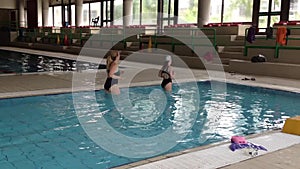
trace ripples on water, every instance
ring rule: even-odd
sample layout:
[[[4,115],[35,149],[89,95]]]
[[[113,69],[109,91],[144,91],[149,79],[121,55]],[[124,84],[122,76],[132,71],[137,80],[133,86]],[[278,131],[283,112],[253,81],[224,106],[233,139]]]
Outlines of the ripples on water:
[[[65,59],[62,59],[44,56],[28,54],[23,54],[21,53],[4,51],[0,50],[0,74],[3,73],[15,73],[38,72],[47,72],[78,71],[89,70],[100,69],[104,69],[106,65],[100,65],[92,63],[87,62],[83,62]]]
[[[200,97],[200,102],[197,102],[197,106],[193,100],[182,101],[180,92],[194,91],[187,87],[186,90],[175,88],[172,94],[168,95],[162,94],[156,94],[161,97],[158,99],[148,99],[154,89],[152,87],[134,88],[130,93],[130,104],[124,103],[124,107],[113,109],[109,108],[104,104],[100,105],[100,110],[105,113],[104,117],[112,124],[116,124],[115,128],[120,132],[124,133],[130,136],[141,137],[147,137],[159,134],[171,126],[180,132],[188,135],[185,139],[177,142],[184,142],[188,148],[226,139],[234,135],[245,135],[257,133],[267,130],[281,128],[285,119],[291,116],[297,114],[290,101],[294,98],[289,96],[290,93],[281,92],[277,93],[266,89],[259,89],[248,87],[229,84],[225,93],[214,94],[209,85],[204,85],[200,83],[199,87]],[[98,103],[106,102],[108,99],[104,97],[99,97]],[[108,107],[113,107],[113,103],[110,103]],[[159,110],[162,106],[164,111]],[[197,118],[193,119],[195,114]]]
[[[299,115],[299,94],[228,84],[226,93],[219,93],[212,90],[209,82],[198,82],[200,99],[196,101],[197,95],[195,89],[187,83],[180,87],[175,85],[172,94],[166,94],[157,86],[126,88],[121,89],[122,95],[116,97],[112,97],[103,91],[92,92],[83,94],[79,101],[79,110],[74,111],[72,95],[66,94],[0,100],[0,122],[1,130],[0,153],[1,159],[5,159],[3,164],[11,164],[18,165],[18,161],[26,161],[31,168],[49,168],[53,167],[64,168],[107,168],[139,160],[122,157],[109,153],[93,142],[83,129],[77,118],[82,118],[85,123],[91,125],[95,124],[104,118],[114,130],[124,135],[135,138],[148,138],[162,134],[170,128],[177,134],[187,135],[185,137],[177,140],[178,145],[165,153],[182,150],[228,139],[233,135],[244,135],[257,133],[282,126],[284,120],[289,117]],[[119,143],[123,140],[110,140],[114,143]],[[92,94],[96,95],[96,100],[93,100]],[[99,125],[94,130],[101,130]],[[100,135],[104,139],[107,135]],[[146,150],[148,147],[140,147]]]

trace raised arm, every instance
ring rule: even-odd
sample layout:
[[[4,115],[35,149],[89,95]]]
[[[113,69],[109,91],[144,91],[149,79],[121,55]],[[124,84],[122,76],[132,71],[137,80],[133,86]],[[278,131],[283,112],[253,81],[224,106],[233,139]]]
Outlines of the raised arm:
[[[118,64],[114,63],[112,63],[111,67],[110,65],[109,77],[116,79],[120,79],[122,77],[115,75],[115,71],[116,72],[118,68]]]
[[[171,78],[174,78],[175,77],[175,73],[172,67],[170,65],[169,70],[169,71]]]

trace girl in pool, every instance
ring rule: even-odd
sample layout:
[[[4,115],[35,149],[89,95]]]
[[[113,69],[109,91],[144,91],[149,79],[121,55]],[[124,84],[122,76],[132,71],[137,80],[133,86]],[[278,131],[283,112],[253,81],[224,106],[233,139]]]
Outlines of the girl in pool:
[[[172,60],[171,56],[167,55],[165,59],[165,60],[164,64],[159,72],[159,75],[158,76],[163,78],[163,80],[161,84],[161,86],[164,90],[169,92],[172,91],[172,79],[174,76],[174,72],[171,66]]]
[[[121,77],[120,76],[119,64],[120,56],[120,52],[118,51],[111,51],[111,55],[107,57],[107,62],[106,67],[107,73],[107,77],[106,81],[104,85],[104,89],[108,92],[112,94],[120,94],[120,90],[118,86],[118,81]]]

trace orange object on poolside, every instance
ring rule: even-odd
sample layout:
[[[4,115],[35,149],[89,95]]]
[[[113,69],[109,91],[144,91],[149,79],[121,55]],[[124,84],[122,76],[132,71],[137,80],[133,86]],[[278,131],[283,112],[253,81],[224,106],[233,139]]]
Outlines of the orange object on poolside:
[[[286,45],[286,40],[287,28],[285,27],[278,27],[277,32],[276,39],[277,43],[279,43],[281,45]]]
[[[297,117],[294,117],[286,119],[282,132],[291,134],[300,135],[300,116],[295,116]]]

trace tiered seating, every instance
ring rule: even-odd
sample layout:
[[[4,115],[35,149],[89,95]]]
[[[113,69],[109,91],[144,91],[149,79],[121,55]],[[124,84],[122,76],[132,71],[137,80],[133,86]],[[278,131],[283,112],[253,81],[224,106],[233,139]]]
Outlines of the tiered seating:
[[[94,34],[90,37],[88,46],[90,47],[105,48],[109,49],[119,43],[121,43],[121,45],[119,45],[118,49],[123,49],[125,44],[124,39],[124,30],[122,26],[118,25],[112,25],[114,26],[110,26],[104,27],[100,29],[100,33]]]
[[[300,49],[300,24],[299,27],[294,26],[292,27],[286,27],[290,34],[287,35],[286,38],[287,43],[284,45],[279,44],[277,40],[276,39],[276,35],[278,27],[277,28],[273,28],[273,37],[267,38],[266,35],[254,35],[256,36],[256,40],[254,42],[250,43],[245,40],[245,51],[244,55],[247,56],[254,56],[258,54],[263,54],[268,57],[269,62],[270,61],[281,62],[288,62],[292,61],[298,63],[297,58],[297,56],[296,56]],[[293,50],[292,54],[291,50]],[[300,60],[299,58],[299,62],[300,64]]]
[[[180,24],[164,28],[165,34],[158,34],[156,26],[148,25],[134,25],[124,28],[121,26],[112,26],[100,28],[78,27],[59,28],[49,27],[39,28],[31,30],[25,29],[27,38],[26,42],[43,43],[67,46],[71,45],[72,46],[77,45],[81,46],[86,45],[86,47],[99,48],[109,48],[113,47],[119,49],[123,49],[129,46],[128,43],[139,43],[139,49],[148,48],[149,45],[156,48],[160,48],[184,55],[193,55],[193,50],[199,46],[203,46],[216,47],[215,34],[214,29],[210,28],[204,28],[200,29],[196,28],[194,24]],[[211,32],[208,37],[210,41],[207,40],[207,36],[201,32],[204,31]],[[39,41],[36,39],[42,39]]]
[[[267,58],[267,62],[259,63],[251,63],[250,61],[240,60],[230,60],[230,63],[229,63],[231,71],[233,71],[241,73],[262,75],[269,76],[274,76],[288,78],[293,78],[300,79],[300,59],[299,55],[300,45],[300,25],[297,23],[279,23],[274,25],[273,32],[272,36],[267,37],[266,35],[255,35],[256,39],[251,44],[245,40],[245,45],[244,52],[245,56],[248,56],[249,60],[254,56],[261,54]],[[286,36],[286,42],[288,43],[281,44],[277,38],[277,31],[280,27],[284,27],[291,32]]]
[[[165,28],[163,34],[148,35],[142,36],[140,37],[141,47],[142,48],[150,43],[152,44],[152,47],[163,49],[174,53],[180,55],[193,55],[194,50],[195,48],[200,46],[215,47],[215,38],[214,29],[208,28],[209,29],[205,28],[199,29],[197,28],[182,26],[183,27],[169,26]],[[201,32],[204,30],[211,31],[210,41],[209,41],[207,36]],[[150,39],[151,37],[151,43],[150,41],[149,43]]]

